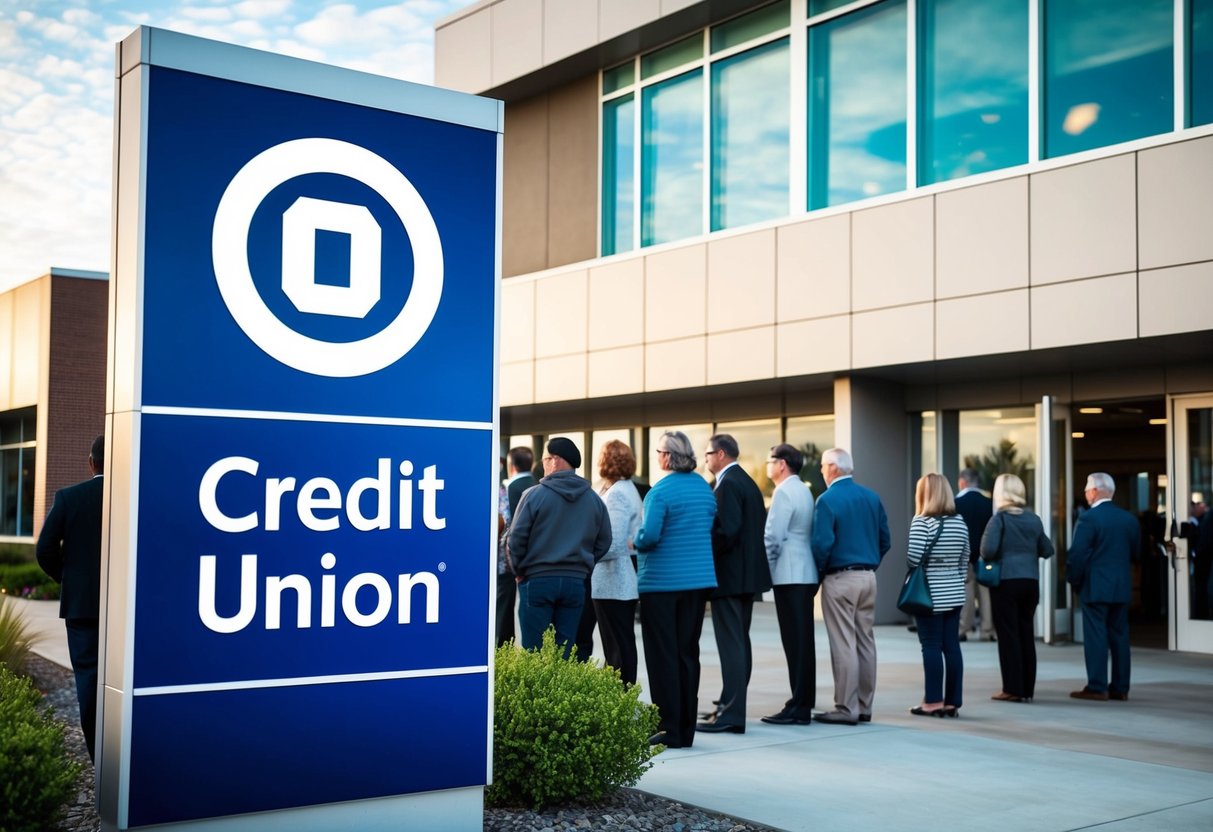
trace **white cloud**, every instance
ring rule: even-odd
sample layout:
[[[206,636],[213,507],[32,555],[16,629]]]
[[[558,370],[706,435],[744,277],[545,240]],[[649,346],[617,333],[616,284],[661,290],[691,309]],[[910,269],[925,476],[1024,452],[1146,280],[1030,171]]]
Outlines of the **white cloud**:
[[[238,17],[259,19],[269,17],[277,17],[285,14],[292,4],[290,0],[247,0],[237,3],[231,8]]]

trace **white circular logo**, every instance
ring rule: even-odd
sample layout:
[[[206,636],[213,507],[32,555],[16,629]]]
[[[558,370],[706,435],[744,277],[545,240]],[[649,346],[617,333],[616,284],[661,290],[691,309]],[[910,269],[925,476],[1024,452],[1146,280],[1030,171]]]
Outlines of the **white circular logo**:
[[[381,370],[403,357],[425,334],[438,308],[443,286],[444,268],[440,238],[430,211],[410,181],[385,159],[360,146],[333,139],[312,138],[289,141],[267,149],[246,163],[227,186],[216,212],[212,238],[213,265],[220,294],[237,324],[263,351],[283,364],[310,374],[331,377],[356,377]],[[399,315],[381,330],[356,342],[332,342],[311,338],[288,327],[269,309],[253,282],[248,259],[248,233],[256,210],[271,191],[291,178],[315,173],[331,173],[355,179],[376,191],[394,211],[406,229],[412,247],[414,270],[412,287]]]

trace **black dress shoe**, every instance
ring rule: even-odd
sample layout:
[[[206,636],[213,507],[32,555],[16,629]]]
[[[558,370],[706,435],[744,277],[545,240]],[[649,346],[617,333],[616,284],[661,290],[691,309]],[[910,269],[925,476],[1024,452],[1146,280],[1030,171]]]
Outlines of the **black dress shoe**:
[[[697,724],[696,731],[707,733],[729,733],[744,734],[745,730],[744,725],[737,725],[722,723],[714,720],[707,722],[701,722]]]
[[[782,712],[761,718],[762,722],[775,725],[806,725],[811,724],[811,716],[800,716],[783,710]]]
[[[870,723],[872,720],[872,714],[860,714],[858,718],[859,722],[864,723]]]
[[[854,726],[858,724],[858,719],[836,711],[817,714],[815,720],[826,724]]]
[[[1108,699],[1116,701],[1126,701],[1130,698],[1127,692],[1113,691],[1109,690],[1108,695]]]

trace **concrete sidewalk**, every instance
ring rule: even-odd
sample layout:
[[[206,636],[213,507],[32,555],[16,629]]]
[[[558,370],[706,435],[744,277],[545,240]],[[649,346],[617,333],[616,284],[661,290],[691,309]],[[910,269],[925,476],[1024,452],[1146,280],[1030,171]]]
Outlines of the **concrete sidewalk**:
[[[1133,653],[1133,683],[1130,702],[1071,701],[1067,693],[1084,685],[1082,646],[1038,646],[1039,676],[1036,700],[1029,704],[992,702],[988,697],[1000,687],[995,643],[964,643],[966,702],[958,719],[915,718],[906,709],[922,700],[922,672],[917,638],[901,626],[878,627],[879,673],[873,723],[859,726],[768,726],[758,719],[783,707],[788,682],[772,603],[756,604],[753,623],[754,664],[746,734],[698,735],[693,748],[663,751],[638,786],[642,790],[785,830],[996,832],[1000,830],[1076,830],[1097,827],[1114,832],[1213,830],[1213,657],[1136,648]],[[68,667],[66,641],[56,602],[20,602],[34,628],[47,636],[37,653]],[[719,666],[709,619],[702,640],[701,708],[719,693]],[[833,698],[825,629],[817,621],[818,707],[827,710]],[[640,683],[647,684],[641,656]]]

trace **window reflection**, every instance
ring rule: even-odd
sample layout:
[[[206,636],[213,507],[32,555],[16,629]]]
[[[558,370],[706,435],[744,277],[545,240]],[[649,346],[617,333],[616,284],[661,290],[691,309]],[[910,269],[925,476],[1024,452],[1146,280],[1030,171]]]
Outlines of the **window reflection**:
[[[919,472],[919,476],[931,472],[937,472],[938,468],[937,463],[938,443],[936,411],[923,411],[921,415],[921,450]],[[951,483],[955,487],[956,483]]]
[[[1035,410],[1029,407],[995,410],[965,411],[959,412],[959,451],[958,468],[972,467],[980,474],[981,489],[989,493],[998,474],[1003,473],[1014,473],[1023,481],[1027,490],[1027,501],[1030,508],[1035,508],[1034,495],[1037,448]]]
[[[759,487],[768,502],[774,491],[774,483],[769,479],[766,464],[770,449],[781,442],[781,428],[779,419],[718,423],[715,433],[729,434],[737,441],[739,448],[738,465],[745,470]]]
[[[804,463],[799,478],[810,485],[814,498],[819,496],[825,491],[826,485],[820,471],[821,454],[835,446],[835,420],[833,414],[795,417],[788,417],[786,424],[786,436],[785,441],[801,450],[805,457]]]
[[[809,28],[809,209],[815,209],[902,190],[906,187],[906,9],[904,0],[868,7]]]
[[[603,174],[602,249],[604,255],[632,250],[634,213],[634,179],[633,170],[634,148],[634,101],[632,93],[605,103],[603,109]]]
[[[703,123],[702,72],[695,71],[643,89],[642,97],[642,193],[641,243],[646,246],[681,239],[702,233],[703,188]]]
[[[712,67],[712,230],[738,226],[783,216],[788,213],[789,156],[789,95],[788,42],[786,38],[715,63]]]
[[[1189,126],[1194,126],[1213,123],[1213,0],[1190,0],[1188,19],[1191,25],[1189,41],[1189,114],[1188,118]]]
[[[1045,156],[1053,157],[1164,132],[1173,127],[1173,1],[1165,0],[1059,0],[1045,4],[1044,40],[1045,44]]]
[[[1025,163],[1028,155],[1028,7],[1022,0],[987,0],[979,5],[967,0],[926,0],[920,4],[920,122],[921,128],[919,184],[929,184]]]

